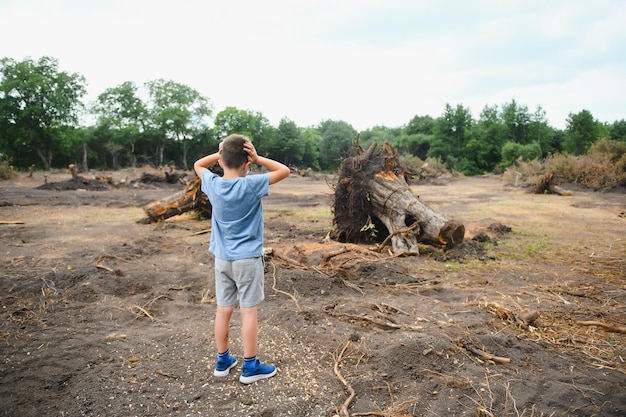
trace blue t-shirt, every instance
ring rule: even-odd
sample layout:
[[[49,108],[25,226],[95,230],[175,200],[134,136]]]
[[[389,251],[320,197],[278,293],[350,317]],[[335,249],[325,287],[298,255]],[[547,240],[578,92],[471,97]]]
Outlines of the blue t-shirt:
[[[269,194],[269,174],[261,174],[229,179],[222,178],[205,168],[202,172],[202,181],[201,190],[207,195],[212,206],[212,225],[209,250],[218,258],[225,260],[235,260],[263,256],[263,233],[264,225],[261,199]]]

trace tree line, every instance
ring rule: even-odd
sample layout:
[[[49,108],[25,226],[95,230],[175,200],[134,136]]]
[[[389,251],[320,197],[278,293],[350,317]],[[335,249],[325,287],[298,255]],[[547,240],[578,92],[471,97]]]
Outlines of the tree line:
[[[348,121],[323,119],[317,126],[301,127],[285,117],[274,127],[261,112],[228,107],[215,114],[210,99],[188,85],[161,79],[146,82],[141,90],[135,83],[128,81],[106,89],[93,102],[85,105],[86,79],[80,74],[60,70],[58,60],[45,56],[37,60],[29,58],[19,61],[5,57],[0,62],[0,159],[22,170],[34,166],[47,171],[73,163],[84,169],[117,169],[148,164],[152,166],[172,165],[187,170],[198,157],[217,150],[219,142],[230,133],[241,133],[249,136],[260,153],[289,165],[327,172],[335,170],[343,159],[350,156],[352,140],[359,134],[361,145],[388,142],[404,155],[421,159],[436,158],[451,169],[470,175],[505,169],[518,160],[540,159],[555,153],[582,155],[600,138],[626,143],[626,121],[600,122],[587,110],[569,114],[564,131],[548,125],[545,111],[539,105],[532,111],[515,100],[499,105],[486,105],[476,119],[463,104],[447,105],[439,117],[415,115],[406,125],[398,127],[377,126],[358,133]]]

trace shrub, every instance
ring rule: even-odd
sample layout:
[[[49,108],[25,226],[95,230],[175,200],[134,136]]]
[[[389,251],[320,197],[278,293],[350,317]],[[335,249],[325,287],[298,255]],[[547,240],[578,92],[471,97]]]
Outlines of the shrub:
[[[520,158],[516,163],[508,167],[502,176],[504,182],[516,186],[527,187],[536,184],[539,179],[545,175],[545,164],[541,161],[537,159],[525,162]]]
[[[626,144],[603,139],[592,146],[586,155],[578,156],[567,154],[552,154],[542,161],[523,162],[520,158],[515,164],[510,166],[503,175],[503,181],[518,186],[526,186],[536,184],[539,178],[550,172],[554,174],[554,181],[558,184],[577,184],[587,187],[595,188],[606,187],[626,183]]]
[[[398,158],[401,163],[405,166],[410,168],[416,170],[423,166],[424,165],[424,161],[418,157],[409,153],[402,153]]]
[[[428,158],[424,161],[420,159],[420,158],[410,154],[402,154],[399,158],[401,164],[410,169],[419,177],[424,178],[436,178],[446,174],[450,174],[454,175],[454,173],[449,170],[444,162],[439,158]]]
[[[586,155],[593,157],[601,157],[603,156],[608,158],[614,163],[618,161],[623,158],[626,154],[626,142],[622,142],[614,140],[610,140],[605,138],[602,138],[592,145]]]

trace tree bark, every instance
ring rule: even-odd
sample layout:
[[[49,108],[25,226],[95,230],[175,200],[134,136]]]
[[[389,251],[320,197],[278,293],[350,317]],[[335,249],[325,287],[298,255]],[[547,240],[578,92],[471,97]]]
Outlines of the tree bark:
[[[147,220],[139,221],[149,223],[160,222],[168,218],[190,211],[196,211],[206,218],[211,218],[212,214],[212,206],[206,194],[201,191],[201,180],[196,176],[187,185],[185,189],[163,199],[148,204],[143,207],[144,211],[148,217]],[[182,182],[182,176],[175,173],[164,172],[168,183]],[[219,176],[223,176],[223,170],[217,163],[208,169]],[[143,173],[142,182],[147,182],[150,178],[150,174]]]
[[[413,194],[405,179],[406,169],[397,161],[397,151],[387,143],[383,144],[380,152],[376,153],[377,143],[372,143],[366,152],[359,146],[357,137],[353,142],[353,152],[357,155],[343,161],[340,168],[340,175],[335,190],[335,200],[333,208],[335,228],[330,237],[336,240],[355,243],[370,242],[377,243],[391,241],[392,252],[396,254],[419,254],[418,243],[449,247],[462,242],[464,238],[465,228],[460,222],[448,219],[441,214],[434,211]]]
[[[148,217],[148,223],[160,222],[168,218],[190,211],[196,210],[201,212],[205,216],[210,218],[212,213],[212,207],[206,195],[200,190],[201,180],[197,177],[187,185],[185,189],[165,198],[148,204],[143,207],[144,211]]]
[[[83,172],[87,172],[89,171],[88,166],[88,148],[86,143],[83,143],[82,152],[82,168]]]
[[[570,196],[573,194],[568,190],[566,190],[553,184],[554,177],[554,173],[550,172],[539,179],[539,180],[532,190],[532,193],[537,194],[556,194],[562,196]]]

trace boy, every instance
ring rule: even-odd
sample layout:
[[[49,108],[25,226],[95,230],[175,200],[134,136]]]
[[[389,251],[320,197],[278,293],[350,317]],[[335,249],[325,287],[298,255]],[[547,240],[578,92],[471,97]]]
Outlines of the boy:
[[[218,152],[204,157],[194,163],[194,170],[202,182],[201,189],[208,197],[212,205],[212,225],[209,250],[215,255],[215,280],[216,292],[215,341],[218,354],[214,370],[214,376],[225,377],[237,363],[237,359],[229,352],[229,337],[230,321],[235,304],[239,301],[242,324],[242,335],[244,362],[241,371],[240,382],[247,384],[276,375],[275,365],[262,363],[257,358],[257,340],[258,334],[257,305],[264,299],[263,216],[261,199],[269,194],[269,186],[286,178],[290,173],[289,168],[278,162],[258,155],[251,141],[243,135],[234,134],[227,137],[221,144]],[[247,176],[251,163],[255,163],[270,171],[264,174]],[[216,161],[224,169],[224,176],[220,177],[208,170]]]

